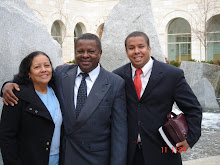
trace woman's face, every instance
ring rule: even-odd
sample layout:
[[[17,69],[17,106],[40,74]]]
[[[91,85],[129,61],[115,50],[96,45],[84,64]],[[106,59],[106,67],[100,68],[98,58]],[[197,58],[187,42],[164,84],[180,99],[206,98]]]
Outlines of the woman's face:
[[[35,88],[45,86],[45,85],[47,86],[49,81],[51,80],[52,76],[52,68],[49,59],[45,55],[41,54],[39,55],[34,57],[30,68],[29,76],[32,80]]]

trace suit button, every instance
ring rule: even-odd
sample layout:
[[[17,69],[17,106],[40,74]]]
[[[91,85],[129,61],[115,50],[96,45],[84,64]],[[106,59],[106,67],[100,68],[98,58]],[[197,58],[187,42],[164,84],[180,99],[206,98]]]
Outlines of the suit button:
[[[138,121],[138,125],[141,125],[141,121]]]
[[[141,105],[141,103],[138,103],[139,108]]]
[[[50,148],[46,148],[46,151],[50,150],[48,149]]]
[[[35,110],[35,113],[38,113],[38,110]]]
[[[46,141],[46,145],[49,145],[51,143],[47,142]]]

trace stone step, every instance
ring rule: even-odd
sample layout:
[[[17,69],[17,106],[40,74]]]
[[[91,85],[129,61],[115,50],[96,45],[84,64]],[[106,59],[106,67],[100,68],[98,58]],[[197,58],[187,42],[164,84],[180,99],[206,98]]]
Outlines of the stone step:
[[[220,165],[220,155],[216,156],[213,156],[205,158],[196,159],[187,161],[183,161],[183,165]]]

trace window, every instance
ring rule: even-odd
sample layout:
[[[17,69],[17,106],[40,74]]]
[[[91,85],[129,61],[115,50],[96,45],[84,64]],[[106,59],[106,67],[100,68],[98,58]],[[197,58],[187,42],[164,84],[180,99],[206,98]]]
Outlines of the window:
[[[80,23],[77,23],[74,30],[74,43],[78,37],[82,34],[83,34],[82,27],[81,29]]]
[[[217,16],[212,17],[209,22],[208,27],[207,46],[207,60],[210,61],[215,61],[220,60],[220,15],[215,15]]]
[[[61,27],[58,21],[55,21],[52,26],[51,30],[51,34],[54,39],[61,45],[62,43],[62,34]]]
[[[99,38],[101,40],[103,32],[104,27],[104,23],[100,25],[97,30],[97,35]]]
[[[168,28],[168,60],[170,61],[174,60],[175,61],[185,61],[189,59],[191,59],[191,29],[189,24],[185,19],[181,18],[177,18],[171,22]]]

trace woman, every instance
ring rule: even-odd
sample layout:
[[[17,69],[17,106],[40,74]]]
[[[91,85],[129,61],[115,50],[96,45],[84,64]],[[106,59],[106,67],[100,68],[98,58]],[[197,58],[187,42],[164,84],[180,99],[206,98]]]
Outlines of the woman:
[[[62,117],[59,103],[53,90],[54,86],[54,79],[52,65],[50,59],[44,52],[37,51],[30,54],[23,59],[20,65],[18,74],[14,76],[13,82],[16,82],[20,87],[20,92],[14,91],[19,99],[18,103],[13,107],[4,105],[1,118],[0,129],[0,146],[4,163],[6,165],[58,165],[59,157],[60,136]]]

